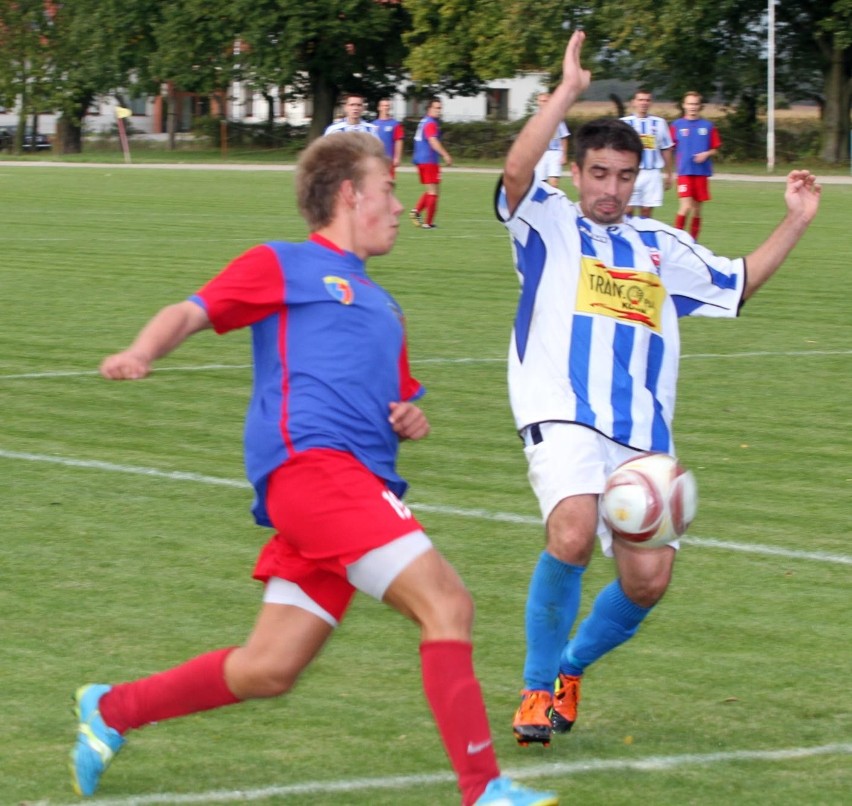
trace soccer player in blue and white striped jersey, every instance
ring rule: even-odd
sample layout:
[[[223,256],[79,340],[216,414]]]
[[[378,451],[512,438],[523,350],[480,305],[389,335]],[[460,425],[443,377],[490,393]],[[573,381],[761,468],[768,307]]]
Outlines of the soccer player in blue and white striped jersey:
[[[746,301],[774,274],[807,229],[818,210],[821,189],[810,172],[796,169],[787,176],[784,219],[765,241],[745,258],[721,258],[695,242],[689,234],[650,218],[624,218],[645,151],[639,135],[620,119],[602,119],[585,124],[575,134],[575,160],[571,170],[579,201],[574,203],[560,191],[534,180],[534,168],[558,124],[592,79],[579,62],[584,33],[573,33],[563,60],[563,77],[546,107],[528,121],[509,151],[496,200],[497,214],[510,232],[521,289],[509,353],[509,391],[515,421],[529,464],[529,477],[545,523],[546,545],[533,572],[526,605],[527,646],[522,697],[512,728],[519,743],[550,742],[552,731],[565,732],[575,722],[581,677],[589,665],[632,637],[669,585],[677,549],[676,544],[646,550],[614,539],[600,518],[598,499],[608,475],[617,465],[643,451],[675,452],[672,430],[679,356],[678,318],[687,315],[735,318]],[[582,580],[598,535],[605,555],[614,558],[617,577],[598,594],[589,614],[569,640],[580,605]]]
[[[363,96],[356,94],[348,94],[344,103],[345,114],[342,119],[329,125],[324,132],[324,136],[337,133],[354,131],[363,132],[379,137],[378,128],[375,124],[362,119],[365,105]]]
[[[672,150],[674,145],[667,122],[661,117],[648,114],[652,101],[652,93],[644,87],[636,90],[632,102],[634,113],[621,119],[629,125],[639,134],[643,147],[640,164],[640,169],[626,213],[633,216],[634,208],[639,208],[641,216],[647,217],[651,215],[651,209],[662,206],[664,190],[668,190],[672,185]],[[665,178],[661,170],[665,168]]]

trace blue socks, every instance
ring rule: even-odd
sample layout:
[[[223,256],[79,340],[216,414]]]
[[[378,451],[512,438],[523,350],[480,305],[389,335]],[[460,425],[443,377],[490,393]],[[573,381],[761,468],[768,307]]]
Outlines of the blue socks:
[[[552,691],[559,669],[560,656],[579,610],[582,576],[586,568],[565,563],[543,551],[531,578],[525,616],[527,651],[524,669],[524,685],[526,689]]]
[[[653,608],[645,608],[635,604],[625,595],[618,579],[615,579],[602,590],[595,601],[592,610],[579,627],[574,637],[564,649],[561,656],[560,671],[564,674],[577,676],[582,674],[587,667],[606,653],[625,642],[635,634],[640,624]]]

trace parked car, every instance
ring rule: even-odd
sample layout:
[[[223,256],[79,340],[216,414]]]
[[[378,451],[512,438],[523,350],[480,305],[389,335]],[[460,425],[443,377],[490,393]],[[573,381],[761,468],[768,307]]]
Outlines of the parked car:
[[[32,129],[27,129],[24,134],[23,151],[30,151],[32,150],[39,151],[52,148],[51,142],[48,136],[40,132],[36,134],[34,139]],[[2,126],[0,129],[0,150],[11,150],[14,143],[17,130],[15,126]]]

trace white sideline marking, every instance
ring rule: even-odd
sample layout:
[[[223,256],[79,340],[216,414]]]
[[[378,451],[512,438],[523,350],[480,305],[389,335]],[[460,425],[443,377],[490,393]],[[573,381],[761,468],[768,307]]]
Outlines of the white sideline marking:
[[[546,778],[591,772],[633,770],[645,772],[655,772],[691,765],[705,766],[728,762],[751,761],[776,762],[808,758],[823,755],[852,755],[852,743],[838,743],[820,746],[765,750],[717,752],[704,754],[683,754],[668,756],[652,756],[635,759],[591,759],[584,761],[549,763],[504,770],[505,774],[515,779]],[[305,782],[306,783],[265,787],[255,789],[221,790],[185,794],[165,793],[95,800],[96,806],[153,806],[157,804],[181,804],[216,803],[258,800],[269,797],[294,796],[327,793],[410,788],[454,782],[454,776],[448,772],[431,774]],[[79,806],[79,800],[72,805]]]
[[[217,477],[182,471],[166,471],[154,468],[123,465],[102,461],[11,451],[0,449],[0,458],[23,461],[37,462],[104,471],[112,473],[122,473],[176,481],[185,481],[217,486],[245,489],[251,487],[247,481]],[[681,542],[703,547],[813,561],[852,566],[852,557],[845,555],[795,550],[757,544],[736,543],[712,538],[686,537]],[[515,513],[425,504],[409,500],[407,504],[415,511],[498,522],[541,526],[541,518]]]
[[[681,356],[681,360],[696,359],[729,359],[759,357],[783,357],[832,356],[852,355],[852,350],[803,350],[799,351],[758,351],[724,354],[720,353],[686,354]],[[506,357],[456,357],[436,357],[433,358],[412,359],[412,364],[473,364],[506,363]],[[40,379],[99,375],[98,370],[65,371],[54,371],[0,375],[0,380]],[[235,370],[250,369],[252,364],[210,364],[206,365],[167,367],[154,367],[151,373],[174,372],[194,372],[212,370]]]

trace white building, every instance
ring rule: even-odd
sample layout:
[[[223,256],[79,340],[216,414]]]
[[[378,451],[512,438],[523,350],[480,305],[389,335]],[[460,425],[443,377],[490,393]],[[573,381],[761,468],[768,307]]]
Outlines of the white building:
[[[443,103],[443,119],[448,122],[466,122],[490,120],[515,121],[535,111],[535,95],[546,88],[546,73],[527,73],[514,78],[490,81],[486,90],[474,96],[439,96]],[[133,132],[150,135],[162,134],[165,127],[162,96],[152,96],[127,102],[133,115],[128,119]],[[260,95],[236,84],[232,89],[228,119],[250,123],[266,121],[268,114],[268,100]],[[84,131],[90,135],[104,134],[114,130],[118,103],[112,96],[100,98],[93,103],[84,119]],[[276,122],[299,126],[309,124],[312,106],[309,100],[281,100],[273,89],[273,115]],[[425,100],[407,99],[401,90],[392,97],[392,115],[398,119],[421,116],[424,112]],[[197,113],[198,99],[183,93],[179,98],[180,130],[189,130],[193,114]],[[57,115],[45,114],[38,118],[39,132],[55,135]],[[0,126],[16,126],[19,118],[16,110],[0,110]]]

